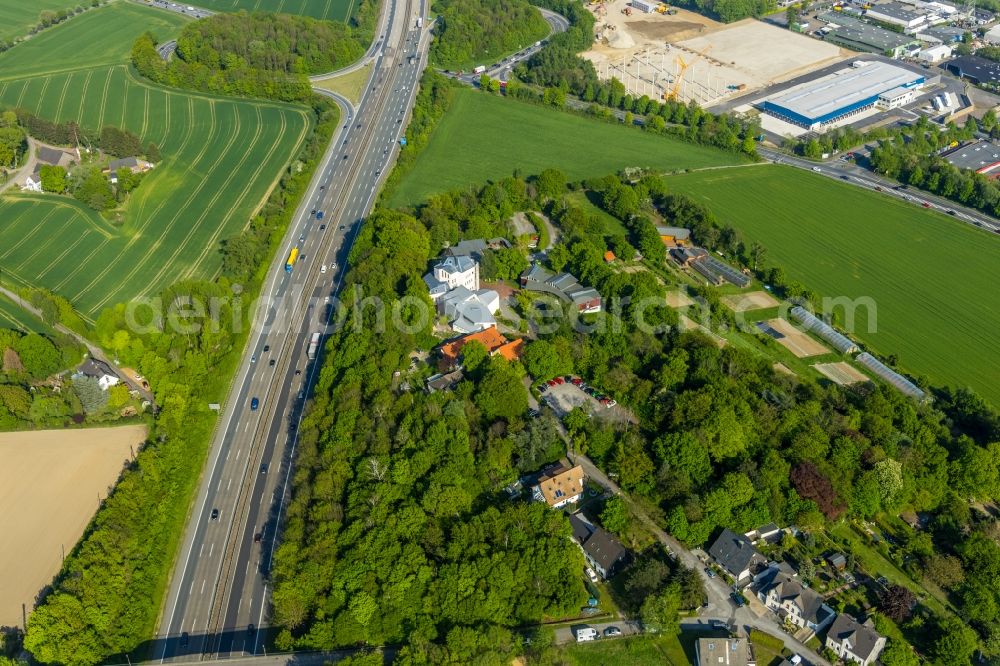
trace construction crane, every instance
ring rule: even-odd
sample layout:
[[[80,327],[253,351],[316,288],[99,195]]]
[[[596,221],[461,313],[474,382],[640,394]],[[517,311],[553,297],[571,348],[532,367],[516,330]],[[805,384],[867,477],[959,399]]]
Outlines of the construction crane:
[[[677,65],[677,73],[674,79],[673,84],[670,90],[663,95],[664,99],[668,101],[677,101],[684,73],[692,63],[689,63],[679,54],[676,59]]]
[[[694,58],[690,61],[686,61],[679,53],[677,56],[677,72],[670,90],[663,94],[663,99],[667,101],[677,101],[685,72],[699,59],[707,55],[714,45],[710,45],[700,53],[696,53]]]

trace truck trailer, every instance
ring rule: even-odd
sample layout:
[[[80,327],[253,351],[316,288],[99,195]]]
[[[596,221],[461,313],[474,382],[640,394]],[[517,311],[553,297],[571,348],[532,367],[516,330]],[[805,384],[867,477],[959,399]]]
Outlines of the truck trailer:
[[[320,341],[320,332],[314,332],[311,337],[307,352],[307,356],[309,360],[315,360],[319,345]]]
[[[285,269],[287,273],[291,273],[299,254],[299,251],[297,247],[293,247],[286,262]]]

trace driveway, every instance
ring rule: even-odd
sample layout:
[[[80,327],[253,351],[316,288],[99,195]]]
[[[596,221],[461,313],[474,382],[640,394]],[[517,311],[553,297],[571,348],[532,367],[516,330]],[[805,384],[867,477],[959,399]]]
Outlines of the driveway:
[[[561,626],[555,629],[555,640],[556,644],[566,644],[575,642],[576,638],[573,632],[573,628],[580,627],[591,627],[597,630],[602,637],[597,640],[615,640],[622,637],[604,637],[603,633],[606,628],[613,626],[619,628],[622,632],[622,636],[634,636],[642,633],[641,628],[638,623],[625,620],[600,623],[580,623],[569,626]]]

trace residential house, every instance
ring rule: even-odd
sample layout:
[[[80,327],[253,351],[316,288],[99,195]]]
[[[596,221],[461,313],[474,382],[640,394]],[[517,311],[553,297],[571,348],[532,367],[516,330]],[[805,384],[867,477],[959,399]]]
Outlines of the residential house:
[[[490,328],[495,328],[497,324],[494,316],[500,306],[500,297],[496,291],[485,289],[471,291],[464,286],[460,286],[450,291],[439,300],[438,305],[440,312],[448,318],[451,326],[457,333],[472,333]]]
[[[477,291],[480,287],[480,271],[478,262],[469,255],[447,256],[434,266],[431,272],[426,274],[423,278],[428,287],[432,301],[436,302],[450,291],[459,287],[463,287],[470,291]]]
[[[469,334],[447,341],[438,348],[440,359],[438,364],[440,372],[451,372],[460,367],[461,351],[465,344],[473,341],[478,342],[484,346],[491,356],[499,355],[510,361],[518,360],[523,350],[524,343],[522,339],[509,340],[494,327]]]
[[[574,541],[581,547],[588,565],[596,571],[602,578],[607,579],[614,575],[618,569],[628,561],[629,553],[615,537],[601,527],[590,523],[578,514],[572,514],[570,518]]]
[[[496,326],[495,313],[500,309],[500,295],[494,290],[480,289],[480,269],[478,261],[467,253],[458,255],[447,255],[433,267],[432,271],[423,277],[431,298],[437,304],[439,312],[447,317],[452,328],[459,333],[470,333]],[[480,242],[486,247],[485,241]]]
[[[522,287],[527,290],[552,294],[562,300],[574,305],[578,313],[582,314],[595,313],[602,310],[602,297],[596,289],[585,287],[578,282],[576,278],[568,273],[554,274],[536,262],[520,276],[520,282]]]
[[[695,645],[696,655],[694,666],[755,666],[756,663],[749,640],[743,636],[733,638],[698,638]]]
[[[96,379],[101,389],[105,391],[109,388],[118,384],[120,379],[108,364],[103,361],[93,358],[89,358],[78,367],[74,377],[84,376]]]
[[[22,191],[42,192],[40,172],[43,166],[60,166],[67,168],[73,163],[75,159],[72,153],[56,148],[52,148],[47,146],[39,145],[36,149],[36,162],[32,171],[26,178],[24,183],[21,187]]]
[[[427,379],[425,385],[427,393],[433,393],[439,391],[451,390],[457,383],[463,379],[463,372],[460,368],[448,373],[437,373]]]
[[[35,164],[33,171],[26,177],[24,184],[21,187],[22,191],[27,191],[41,193],[42,191],[40,171],[43,164],[39,162]]]
[[[145,173],[154,168],[155,164],[134,156],[120,159],[112,160],[109,165],[103,172],[110,175],[110,181],[117,184],[117,172],[121,169],[126,168],[130,169],[133,173]]]
[[[554,467],[543,472],[532,487],[532,496],[534,500],[544,502],[551,508],[561,508],[565,505],[578,502],[583,494],[585,473],[580,465],[569,468],[560,463]]]
[[[691,231],[687,228],[663,226],[657,226],[656,229],[662,242],[669,247],[681,247],[689,244]]]
[[[797,578],[773,567],[770,575],[761,580],[756,595],[764,605],[778,615],[782,620],[799,627],[806,627],[816,633],[832,622],[836,614],[830,607],[825,604],[822,597],[812,589],[804,586]]]
[[[873,621],[869,618],[862,624],[849,615],[841,613],[834,620],[827,634],[825,646],[846,662],[854,661],[861,666],[869,666],[877,660],[886,643],[886,638],[875,631]]]
[[[753,545],[746,535],[736,533],[727,528],[725,528],[709,549],[709,553],[720,567],[726,571],[736,580],[737,584],[743,584],[749,582],[754,571],[766,564],[766,559]]]
[[[455,245],[445,249],[442,253],[443,256],[470,256],[479,262],[482,257],[482,253],[487,249],[496,250],[513,247],[507,239],[500,237],[485,240],[481,239],[462,240]]]

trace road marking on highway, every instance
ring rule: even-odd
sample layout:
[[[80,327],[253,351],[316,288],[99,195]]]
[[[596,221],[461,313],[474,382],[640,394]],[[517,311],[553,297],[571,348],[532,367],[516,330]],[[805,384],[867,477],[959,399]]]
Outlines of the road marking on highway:
[[[190,596],[192,595],[193,587],[193,580],[190,586],[189,585],[189,590],[188,595]]]
[[[200,594],[204,594],[205,585],[206,583],[205,579],[203,579],[202,582],[200,593]]]
[[[242,450],[241,448],[240,448],[237,453],[237,459],[238,459]]]
[[[201,557],[203,553],[204,544],[203,542],[199,550],[199,558]]]
[[[227,484],[227,492],[230,490],[232,481],[232,477],[230,477],[229,481]]]
[[[214,543],[210,544],[210,549],[209,558],[211,558],[213,554],[214,550]]]

